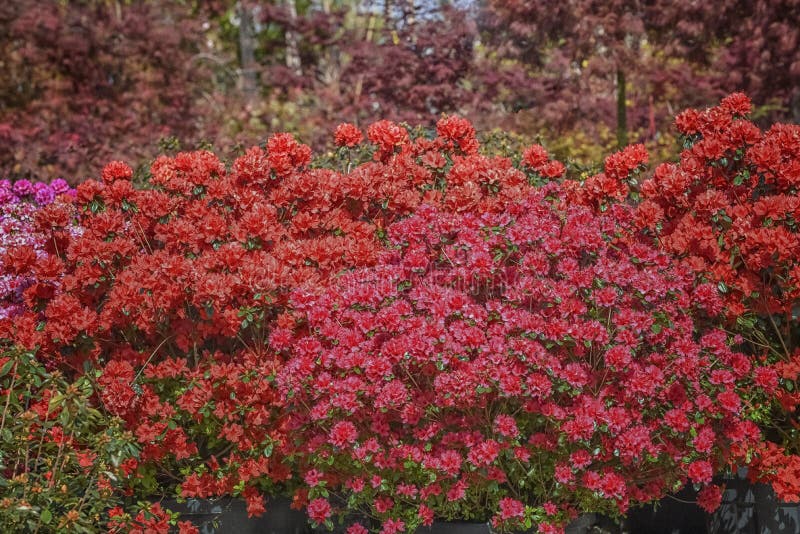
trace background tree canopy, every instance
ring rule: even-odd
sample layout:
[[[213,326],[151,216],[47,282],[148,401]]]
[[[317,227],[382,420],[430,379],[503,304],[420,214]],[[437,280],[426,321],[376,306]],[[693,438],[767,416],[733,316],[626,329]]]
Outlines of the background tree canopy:
[[[658,158],[659,147],[672,147],[673,135],[669,117],[686,106],[708,106],[730,91],[743,90],[754,99],[756,120],[800,122],[800,0],[721,0],[717,2],[634,0],[536,0],[17,0],[0,6],[0,177],[65,178],[74,183],[97,174],[104,163],[115,157],[143,166],[160,151],[212,144],[233,155],[277,131],[291,131],[317,148],[325,147],[336,124],[346,120],[363,126],[380,118],[432,125],[442,113],[458,113],[471,119],[482,130],[498,126],[543,143],[559,157],[590,162],[613,145],[644,141]]]

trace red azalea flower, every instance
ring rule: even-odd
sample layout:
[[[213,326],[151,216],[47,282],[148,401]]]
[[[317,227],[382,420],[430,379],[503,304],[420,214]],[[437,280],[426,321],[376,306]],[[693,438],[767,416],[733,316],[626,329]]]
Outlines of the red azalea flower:
[[[716,485],[709,485],[700,490],[697,499],[697,504],[708,513],[713,513],[720,506],[722,499],[722,488]]]
[[[102,179],[104,183],[109,184],[118,180],[130,180],[133,175],[133,169],[125,163],[121,161],[113,161],[105,166],[102,171]]]
[[[695,461],[688,465],[687,474],[694,483],[710,483],[713,475],[713,469],[710,463],[707,461],[699,460],[701,461]]]
[[[363,141],[363,134],[355,125],[348,123],[338,125],[335,131],[335,142],[337,146],[348,147],[353,147],[359,144]]]
[[[514,518],[524,518],[525,508],[523,503],[515,499],[509,498],[502,498],[499,502],[500,517],[503,521]]]
[[[358,437],[358,432],[355,426],[351,422],[345,421],[340,421],[333,425],[330,432],[330,441],[334,446],[341,447],[345,447],[354,443]]]
[[[307,508],[307,512],[310,519],[319,523],[324,522],[331,515],[332,509],[330,504],[325,498],[316,498],[308,503]]]

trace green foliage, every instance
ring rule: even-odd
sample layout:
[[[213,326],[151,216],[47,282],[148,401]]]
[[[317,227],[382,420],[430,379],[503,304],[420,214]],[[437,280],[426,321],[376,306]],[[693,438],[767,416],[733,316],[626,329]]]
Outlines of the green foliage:
[[[121,420],[108,417],[94,407],[92,401],[94,388],[87,375],[70,384],[59,372],[50,372],[29,352],[11,350],[0,356],[0,407],[0,531],[5,533],[26,532],[68,532],[81,533],[96,532],[99,526],[106,522],[108,509],[118,504],[119,494],[128,472],[135,468],[138,449],[129,433],[123,432]]]

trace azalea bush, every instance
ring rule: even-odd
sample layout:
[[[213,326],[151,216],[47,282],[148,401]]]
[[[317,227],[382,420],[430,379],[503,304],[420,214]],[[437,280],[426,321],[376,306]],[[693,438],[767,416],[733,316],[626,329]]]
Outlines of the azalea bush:
[[[643,200],[638,208],[640,224],[658,237],[664,249],[687,260],[694,270],[720,286],[729,316],[740,317],[749,312],[757,315],[775,317],[778,330],[773,332],[792,345],[797,334],[790,327],[795,302],[800,294],[800,269],[795,261],[798,250],[797,230],[795,222],[800,182],[800,126],[777,124],[765,133],[745,118],[752,106],[742,93],[725,98],[719,106],[704,111],[688,110],[677,116],[676,123],[683,137],[684,147],[679,162],[660,165],[641,188]]]
[[[792,217],[747,218],[739,178],[747,166],[753,204],[759,206],[773,186],[757,165],[760,144],[779,143],[782,163],[792,159],[792,127],[776,127],[765,134],[741,123],[745,104],[733,95],[716,111],[684,115],[686,149],[679,164],[659,167],[649,179],[646,148],[636,144],[607,157],[598,173],[566,166],[537,144],[520,151],[482,148],[469,121],[444,116],[431,131],[380,120],[365,130],[344,123],[334,132],[335,151],[318,157],[290,134],[277,134],[227,165],[210,151],[186,152],[156,159],[144,184],[133,183],[134,171],[122,161],[108,164],[99,179],[80,183],[74,195],[39,203],[24,219],[26,227],[3,232],[2,275],[14,281],[13,316],[0,317],[0,339],[6,348],[34,354],[42,364],[69,377],[97,376],[97,390],[90,402],[122,420],[142,451],[124,486],[129,495],[243,496],[251,516],[266,512],[266,495],[285,493],[318,524],[331,526],[336,513],[362,512],[381,522],[384,532],[409,531],[436,518],[490,520],[501,530],[536,526],[553,532],[581,511],[616,514],[692,482],[702,489],[701,502],[709,510],[719,503],[720,489],[709,485],[713,473],[729,463],[747,463],[760,441],[759,426],[778,413],[766,409],[770,399],[793,400],[791,358],[763,355],[758,344],[777,347],[775,335],[795,317],[786,315],[794,286],[789,250],[734,244],[743,231],[769,241],[795,234]],[[112,522],[161,531],[175,520],[157,506],[143,511],[114,509]],[[722,189],[730,174],[729,208],[703,212],[710,183]],[[698,159],[727,127],[744,149],[725,148],[715,160]],[[38,186],[17,183],[4,188],[29,202]],[[665,187],[667,176],[682,177],[687,187]]]
[[[264,148],[252,147],[228,169],[210,152],[184,153],[154,161],[147,188],[133,187],[133,170],[121,161],[106,166],[101,180],[81,183],[74,206],[58,204],[38,212],[35,230],[52,235],[42,256],[32,244],[16,246],[5,255],[8,272],[36,279],[24,292],[26,306],[22,314],[2,324],[5,339],[39,353],[49,364],[80,373],[86,366],[102,368],[100,399],[108,410],[126,420],[143,448],[137,488],[144,493],[175,487],[182,496],[244,495],[253,515],[264,511],[262,492],[282,491],[296,483],[289,468],[285,401],[271,384],[284,361],[268,347],[268,339],[277,326],[286,326],[289,292],[296,287],[319,286],[340,270],[374,263],[387,225],[410,214],[423,203],[433,203],[454,211],[501,211],[506,203],[529,188],[528,177],[507,159],[480,156],[473,126],[459,118],[440,120],[438,136],[412,138],[404,127],[384,120],[368,129],[370,145],[359,147],[364,135],[350,124],[336,131],[340,159],[355,166],[339,171],[311,166],[311,150],[286,133],[272,137]],[[69,222],[76,211],[81,232],[69,232]]]
[[[800,330],[797,319],[800,290],[800,235],[798,231],[798,193],[800,186],[800,129],[797,125],[777,124],[764,132],[747,119],[752,104],[744,94],[734,94],[724,99],[719,106],[704,111],[688,110],[677,116],[676,124],[681,134],[684,148],[677,163],[660,165],[641,186],[642,201],[637,208],[637,223],[670,254],[686,260],[700,278],[717,285],[725,304],[726,327],[745,336],[744,348],[753,357],[774,363],[783,387],[775,394],[773,412],[763,415],[761,422],[770,439],[753,465],[753,473],[772,483],[781,499],[800,500],[800,457],[797,410],[800,400],[797,387],[800,374]]]
[[[273,348],[288,355],[277,380],[290,404],[298,449],[307,466],[304,476],[311,520],[330,524],[337,500],[382,521],[384,533],[412,531],[436,518],[489,521],[499,528],[537,528],[550,533],[582,511],[624,514],[632,504],[654,500],[689,481],[705,487],[717,468],[756,443],[760,432],[748,419],[752,390],[777,383],[774,370],[755,368],[746,356],[731,349],[724,331],[703,328],[692,318],[714,316],[723,306],[715,287],[695,284],[692,271],[636,238],[629,231],[633,210],[619,206],[600,216],[583,207],[558,208],[559,188],[543,188],[495,215],[454,214],[427,207],[389,228],[390,245],[375,266],[345,274],[318,296],[298,291],[291,302],[302,323],[299,337],[279,330],[273,336]],[[703,506],[714,509],[722,494],[711,485],[700,493]]]

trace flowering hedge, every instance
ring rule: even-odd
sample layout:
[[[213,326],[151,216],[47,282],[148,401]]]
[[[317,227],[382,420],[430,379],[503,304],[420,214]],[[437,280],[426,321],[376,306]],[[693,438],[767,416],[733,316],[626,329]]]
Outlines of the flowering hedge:
[[[45,238],[13,245],[2,255],[3,275],[25,280],[12,318],[0,319],[3,343],[34,351],[50,367],[78,374],[100,367],[99,402],[126,423],[142,446],[130,492],[176,491],[183,496],[242,495],[252,515],[264,512],[264,493],[287,492],[317,522],[329,524],[336,509],[346,505],[382,520],[384,533],[409,530],[436,517],[492,519],[500,529],[538,524],[541,531],[555,531],[578,511],[624,512],[633,504],[656,498],[688,481],[705,486],[716,469],[747,460],[761,438],[753,420],[763,421],[765,397],[787,399],[769,359],[747,342],[760,329],[750,316],[771,317],[777,302],[793,295],[791,257],[772,241],[794,236],[792,218],[749,216],[739,178],[747,167],[752,204],[762,206],[765,195],[758,156],[777,143],[787,177],[797,160],[796,129],[777,126],[764,135],[739,117],[747,111],[741,96],[731,96],[715,109],[681,115],[687,146],[678,165],[660,167],[642,184],[648,153],[637,144],[607,158],[602,172],[578,182],[539,145],[508,157],[483,154],[473,127],[460,117],[444,117],[430,135],[418,135],[399,124],[380,120],[363,132],[348,123],[335,130],[336,154],[314,161],[310,149],[286,133],[271,137],[263,147],[252,147],[228,167],[209,151],[156,159],[145,188],[133,187],[131,167],[116,161],[78,188],[73,202],[64,196],[36,210],[31,234]],[[707,209],[709,184],[729,192],[726,211]],[[700,497],[708,510],[720,502],[720,489],[707,485]],[[763,307],[750,290],[758,279],[772,292]],[[707,155],[715,135],[729,140],[727,147]],[[749,234],[764,235],[772,255],[758,248]],[[775,273],[787,287],[763,279],[764,272]],[[779,365],[785,384],[790,368]]]
[[[383,521],[385,532],[411,531],[439,516],[493,521],[496,527],[514,528],[538,524],[540,532],[549,532],[579,511],[626,512],[631,503],[654,500],[686,480],[705,485],[734,449],[744,453],[758,439],[758,428],[744,418],[742,394],[749,399],[753,383],[775,382],[774,370],[754,369],[747,357],[730,349],[722,330],[701,331],[691,317],[716,312],[722,306],[718,294],[706,285],[694,287],[692,273],[653,248],[632,238],[626,227],[633,213],[620,205],[599,217],[581,206],[558,209],[542,190],[494,215],[450,214],[427,207],[389,228],[390,248],[375,266],[343,275],[326,292],[313,297],[298,291],[291,302],[304,321],[303,335],[292,338],[288,331],[275,331],[272,346],[288,356],[278,381],[289,404],[299,450],[309,466],[305,474],[311,519],[323,523],[332,513],[327,494],[352,493],[348,503]],[[721,494],[713,486],[701,494],[702,504],[711,509]]]

